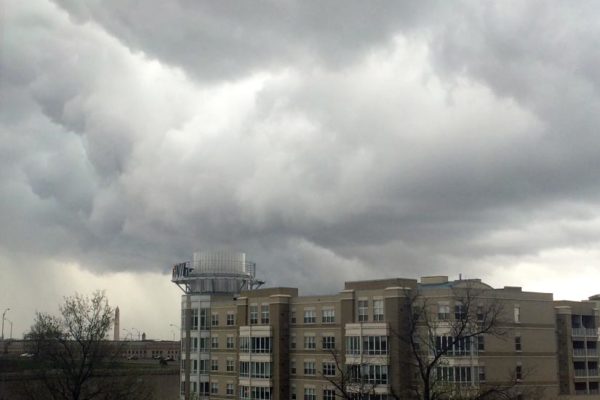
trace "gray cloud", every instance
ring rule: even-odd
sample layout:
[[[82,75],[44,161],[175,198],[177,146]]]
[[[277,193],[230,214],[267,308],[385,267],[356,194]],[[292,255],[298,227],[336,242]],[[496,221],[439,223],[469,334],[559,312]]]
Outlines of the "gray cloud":
[[[324,63],[340,69],[354,62],[367,52],[387,41],[400,30],[412,28],[430,12],[430,5],[437,4],[440,13],[444,2],[386,2],[335,1],[316,3],[298,1],[241,3],[235,2],[204,2],[186,1],[138,3],[134,1],[88,2],[56,0],[76,22],[82,23],[94,21],[119,38],[134,51],[143,51],[168,63],[182,67],[200,80],[229,79],[264,69],[284,69],[297,64],[307,65]]]
[[[7,6],[2,62],[0,122],[0,250],[0,268],[36,272],[36,266],[74,263],[99,275],[111,271],[166,271],[170,263],[188,259],[196,249],[229,248],[245,250],[272,284],[298,285],[310,293],[341,288],[341,280],[398,275],[465,274],[486,278],[502,267],[531,263],[531,259],[559,260],[545,255],[567,250],[582,255],[597,247],[599,190],[598,161],[598,55],[592,39],[598,36],[594,4],[502,3],[463,2],[450,8],[441,3],[327,3],[288,2],[240,4],[193,2],[146,3],[57,1],[57,5],[42,0]]]

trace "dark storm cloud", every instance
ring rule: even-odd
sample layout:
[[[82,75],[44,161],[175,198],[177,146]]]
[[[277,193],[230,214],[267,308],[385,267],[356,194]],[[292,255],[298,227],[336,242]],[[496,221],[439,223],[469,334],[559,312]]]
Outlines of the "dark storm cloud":
[[[57,5],[42,1],[9,4],[2,57],[2,108],[0,112],[0,178],[3,266],[9,269],[11,260],[28,259],[26,268],[35,269],[36,260],[77,263],[96,272],[116,270],[164,271],[170,263],[188,259],[194,249],[235,248],[248,252],[272,284],[297,284],[312,292],[339,288],[340,280],[397,275],[456,274],[486,275],[490,259],[517,260],[561,247],[577,249],[597,245],[599,184],[597,149],[599,136],[598,53],[592,40],[599,35],[594,3],[465,3],[405,2],[380,3],[318,2],[104,2],[56,1]]]
[[[325,64],[341,67],[354,63],[365,52],[388,41],[396,31],[415,26],[432,5],[442,6],[444,2],[431,1],[413,2],[399,2],[377,1],[372,2],[346,1],[307,2],[303,1],[215,2],[177,1],[168,2],[158,1],[137,2],[133,1],[86,2],[66,0],[56,0],[78,22],[93,21],[101,25],[135,51],[139,50],[170,64],[180,66],[200,80],[229,79],[264,69],[284,69],[297,64]]]

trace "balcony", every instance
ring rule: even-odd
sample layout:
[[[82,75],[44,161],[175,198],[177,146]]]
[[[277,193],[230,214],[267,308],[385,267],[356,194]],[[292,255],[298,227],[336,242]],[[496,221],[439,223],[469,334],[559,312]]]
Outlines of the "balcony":
[[[572,336],[583,337],[597,337],[598,333],[596,328],[587,328],[583,327],[581,328],[573,328],[572,331]]]
[[[587,353],[585,348],[574,348],[573,351],[573,356],[580,357],[585,357]]]
[[[575,376],[578,377],[586,377],[587,375],[587,370],[585,369],[575,369],[574,372]]]

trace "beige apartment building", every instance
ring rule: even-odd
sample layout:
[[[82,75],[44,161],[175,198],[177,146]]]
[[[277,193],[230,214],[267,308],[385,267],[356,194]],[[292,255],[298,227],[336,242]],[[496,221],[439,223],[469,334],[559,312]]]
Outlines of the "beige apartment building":
[[[556,301],[556,315],[558,350],[557,356],[559,368],[560,394],[572,396],[579,398],[584,394],[596,399],[600,398],[600,392],[599,388],[600,376],[599,372],[598,331],[600,296],[593,296],[587,301],[578,302],[570,301]]]
[[[518,287],[493,288],[477,279],[451,281],[443,276],[414,279],[393,279],[347,282],[338,293],[319,296],[300,296],[296,287],[259,288],[262,283],[254,278],[253,264],[247,262],[243,253],[195,253],[193,261],[176,265],[173,270],[173,279],[185,292],[182,298],[181,399],[276,399],[331,400],[340,398],[341,390],[364,394],[371,400],[409,398],[422,383],[414,353],[414,341],[425,363],[442,353],[432,369],[432,387],[452,398],[452,393],[472,394],[491,389],[503,390],[517,398],[598,398],[597,302],[554,302],[552,293],[525,292]],[[485,325],[490,310],[495,311],[493,329],[456,342],[456,322],[473,317],[473,327]],[[414,319],[418,312],[427,318],[419,321]]]

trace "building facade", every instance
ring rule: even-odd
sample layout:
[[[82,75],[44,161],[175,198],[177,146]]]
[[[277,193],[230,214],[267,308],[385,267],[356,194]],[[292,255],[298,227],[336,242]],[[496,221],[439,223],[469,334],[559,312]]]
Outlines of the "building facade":
[[[587,301],[578,302],[570,301],[556,301],[556,324],[557,328],[559,377],[561,395],[577,396],[588,395],[594,398],[600,398],[600,392],[599,387],[600,377],[598,365],[600,361],[598,349],[599,305],[600,298],[596,296]]]
[[[282,287],[258,289],[252,274],[243,276],[247,271],[228,267],[233,283],[212,282],[188,283],[182,297],[181,399],[284,399],[329,400],[338,399],[341,393],[363,395],[372,400],[407,398],[422,390],[423,382],[415,353],[427,364],[438,354],[439,360],[431,364],[431,390],[448,395],[478,393],[487,390],[504,390],[516,397],[553,399],[563,392],[559,376],[572,376],[572,393],[583,393],[574,372],[570,375],[559,369],[558,356],[561,343],[557,338],[558,307],[551,294],[526,292],[517,287],[493,288],[477,280],[450,281],[445,277],[434,277],[347,282],[340,293],[320,296],[299,296],[297,288]],[[185,267],[188,279],[209,279],[198,272],[197,256],[195,262],[175,265],[173,280],[181,286]],[[485,324],[493,311],[495,319],[491,330],[472,335],[456,332],[460,324],[469,320],[469,333]],[[213,275],[213,279],[225,278],[216,268],[205,265],[198,269]],[[593,381],[587,379],[586,394],[594,390]],[[415,320],[416,310],[427,318]],[[587,371],[593,371],[596,364],[587,363]],[[573,363],[573,371],[581,371],[581,365]],[[219,285],[227,290],[214,290]],[[216,258],[229,256],[221,253]]]

